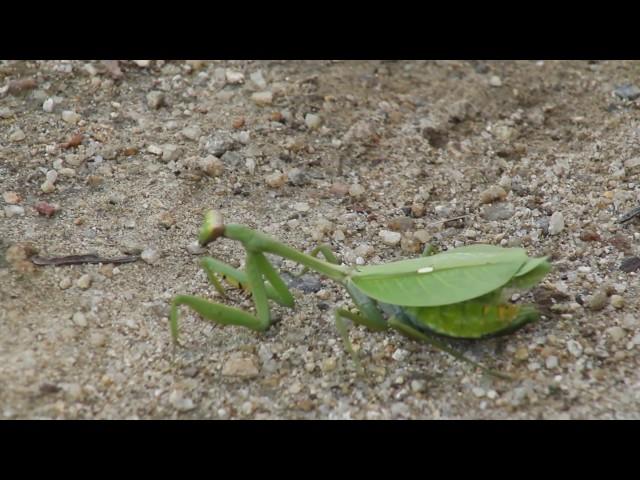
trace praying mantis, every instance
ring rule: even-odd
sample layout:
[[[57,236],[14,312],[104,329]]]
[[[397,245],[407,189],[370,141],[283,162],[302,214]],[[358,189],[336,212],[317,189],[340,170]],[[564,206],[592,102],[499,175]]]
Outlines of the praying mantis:
[[[552,269],[547,257],[529,258],[523,248],[506,248],[483,244],[464,246],[436,254],[427,251],[422,257],[377,265],[355,266],[341,265],[327,245],[320,245],[307,255],[262,233],[240,224],[225,224],[220,211],[209,210],[197,238],[200,245],[204,246],[222,237],[240,242],[246,251],[245,270],[240,270],[211,257],[204,257],[200,262],[209,280],[221,295],[226,296],[217,275],[221,275],[229,283],[246,289],[251,293],[255,307],[255,315],[239,309],[190,295],[176,295],[172,301],[169,321],[174,344],[178,343],[178,308],[182,305],[188,306],[206,319],[220,324],[241,326],[257,331],[264,331],[272,324],[268,300],[289,308],[294,308],[294,298],[284,281],[264,254],[271,254],[286,258],[341,284],[349,294],[357,311],[337,308],[334,313],[335,322],[346,349],[352,356],[359,371],[364,372],[349,340],[345,319],[374,331],[395,330],[410,338],[428,343],[491,374],[509,378],[469,359],[442,342],[439,337],[458,339],[478,339],[509,333],[539,318],[534,306],[510,304],[508,298],[513,291],[531,289]],[[325,259],[316,258],[321,253]]]

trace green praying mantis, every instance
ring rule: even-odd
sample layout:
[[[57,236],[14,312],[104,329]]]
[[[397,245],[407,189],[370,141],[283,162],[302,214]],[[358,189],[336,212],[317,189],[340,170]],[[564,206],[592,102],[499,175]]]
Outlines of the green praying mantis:
[[[220,294],[226,296],[217,274],[231,284],[249,290],[253,298],[255,314],[190,295],[178,295],[171,301],[170,326],[174,344],[178,344],[178,307],[185,304],[206,319],[220,324],[242,326],[257,331],[265,331],[271,324],[269,300],[290,308],[294,307],[294,298],[283,280],[264,254],[272,254],[288,259],[341,284],[349,294],[357,310],[335,309],[335,322],[346,349],[353,357],[359,372],[363,371],[357,355],[350,344],[345,319],[374,331],[393,329],[413,339],[426,342],[458,358],[494,375],[508,378],[469,359],[443,343],[438,337],[461,339],[479,339],[511,332],[539,318],[534,306],[510,304],[508,300],[513,291],[532,289],[551,269],[547,257],[529,258],[523,248],[505,248],[482,244],[469,245],[434,254],[426,250],[422,257],[378,265],[356,266],[342,266],[327,245],[320,245],[309,254],[302,253],[262,233],[240,224],[225,224],[221,212],[207,211],[198,240],[203,247],[221,237],[241,242],[247,254],[244,272],[210,257],[203,257],[201,264],[209,280]],[[325,260],[316,257],[321,253]]]

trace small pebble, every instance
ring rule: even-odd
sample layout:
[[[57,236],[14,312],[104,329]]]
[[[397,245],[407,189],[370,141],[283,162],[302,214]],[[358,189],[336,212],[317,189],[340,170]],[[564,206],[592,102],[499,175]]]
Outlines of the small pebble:
[[[55,170],[48,170],[46,174],[46,179],[47,181],[52,183],[52,184],[56,182],[58,176],[58,172]]]
[[[554,212],[550,217],[548,230],[550,235],[556,235],[560,233],[564,230],[565,226],[563,214],[560,212]]]
[[[630,84],[624,84],[615,88],[614,93],[620,98],[627,100],[634,100],[640,96],[640,89],[634,85]]]
[[[498,87],[502,86],[502,81],[500,77],[496,75],[494,75],[490,77],[489,81],[489,85],[493,87]]]
[[[26,137],[25,133],[20,129],[19,128],[15,130],[9,135],[9,140],[12,142],[19,142],[25,139]]]
[[[244,83],[245,78],[243,73],[241,72],[235,71],[228,69],[225,72],[225,78],[227,83],[230,84],[239,84]]]
[[[21,200],[21,196],[15,192],[11,191],[8,191],[3,193],[3,198],[5,202],[11,205],[19,204]]]
[[[362,185],[358,184],[352,184],[349,188],[348,192],[350,196],[355,197],[359,197],[365,193],[365,189]]]
[[[302,212],[308,212],[311,208],[309,204],[305,202],[298,202],[293,205],[295,211]]]
[[[189,253],[193,255],[196,255],[201,254],[206,252],[205,248],[201,247],[198,241],[194,241],[194,242],[188,244],[186,248]]]
[[[250,74],[250,79],[253,84],[260,90],[265,90],[267,86],[267,82],[264,78],[261,70],[256,71]]]
[[[514,356],[516,360],[523,361],[527,359],[529,355],[528,349],[525,347],[519,347],[516,351]]]
[[[484,389],[480,387],[473,387],[472,389],[472,393],[478,398],[484,397],[486,393]]]
[[[415,202],[411,205],[411,216],[415,218],[420,218],[424,216],[426,212],[426,207],[423,203]]]
[[[188,126],[190,127],[186,127],[180,132],[182,136],[190,140],[194,140],[194,141],[199,139],[202,133],[200,127],[196,126]]]
[[[56,213],[58,209],[58,205],[53,205],[43,201],[39,201],[35,206],[36,211],[41,215],[48,217],[52,217]]]
[[[63,277],[59,283],[59,285],[58,283],[60,289],[65,290],[71,287],[72,283],[71,279],[68,277]]]
[[[251,98],[253,102],[260,106],[264,106],[272,104],[273,100],[273,93],[270,91],[263,91],[261,92],[256,92],[251,95]]]
[[[61,116],[63,121],[69,124],[76,125],[80,119],[80,115],[78,114],[74,111],[68,110],[66,110],[62,112]]]
[[[479,199],[481,204],[485,204],[503,200],[507,197],[507,193],[502,187],[494,185],[480,193]]]
[[[77,383],[73,383],[66,386],[66,392],[65,392],[69,398],[70,399],[74,401],[80,401],[84,395],[83,396],[83,391],[81,386]]]
[[[344,242],[345,236],[343,231],[341,230],[335,230],[337,231],[333,232],[333,239],[337,242]]]
[[[382,241],[387,245],[397,245],[400,241],[402,237],[401,233],[385,230],[379,231],[379,236],[382,237]]]
[[[106,336],[103,334],[99,332],[94,332],[90,334],[89,340],[90,344],[95,347],[100,347],[105,345],[106,343]]]
[[[279,171],[278,171],[266,176],[265,180],[268,186],[272,188],[280,188],[285,185],[287,179],[287,175]]]
[[[347,195],[349,192],[350,186],[344,183],[336,182],[331,185],[330,189],[330,193],[335,196],[341,197]]]
[[[248,378],[255,377],[260,373],[253,359],[249,357],[243,356],[233,353],[223,366],[222,371],[222,375],[235,377]]]
[[[626,335],[624,331],[621,327],[615,326],[611,327],[606,330],[607,333],[611,338],[614,342],[618,342],[623,339]]]
[[[375,250],[371,245],[367,244],[362,244],[355,248],[354,252],[357,256],[365,258],[371,257],[375,252]]]
[[[581,356],[583,351],[583,348],[580,343],[574,340],[569,340],[567,343],[567,348],[570,354],[577,358]]]
[[[147,105],[152,109],[156,110],[160,108],[165,105],[165,96],[163,92],[159,91],[151,91],[146,95]]]
[[[427,230],[423,229],[417,229],[413,234],[414,239],[415,239],[424,244],[428,243],[429,241],[432,237],[433,236],[429,234]]]
[[[306,175],[301,168],[293,168],[287,172],[287,177],[290,184],[298,186],[302,186],[308,183],[308,179]]]
[[[322,119],[319,115],[310,113],[308,113],[305,117],[305,124],[306,124],[308,128],[313,130],[319,128],[322,124]]]
[[[417,393],[421,392],[425,392],[427,388],[426,387],[426,382],[423,380],[412,380],[410,384],[410,386],[412,391]]]
[[[145,248],[140,255],[141,259],[147,263],[148,264],[155,264],[160,258],[160,253],[157,249],[149,248]]]
[[[632,329],[638,327],[640,323],[635,315],[631,314],[626,314],[623,318],[622,323],[625,328]]]
[[[170,212],[166,211],[162,213],[161,213],[158,220],[158,223],[165,228],[169,229],[171,227],[176,224],[176,219]]]
[[[589,302],[589,308],[594,311],[602,310],[606,306],[608,301],[608,297],[605,289],[600,289],[592,296]]]
[[[483,210],[482,215],[486,220],[491,221],[509,220],[515,213],[514,209],[511,205],[507,204],[500,203],[488,206]]]
[[[17,216],[23,216],[25,212],[24,208],[22,206],[16,205],[9,205],[4,207],[4,211],[7,218],[11,218]]]
[[[59,170],[59,174],[63,176],[70,177],[71,177],[75,176],[76,172],[75,169],[69,168],[62,168]]]
[[[233,151],[226,151],[221,158],[222,162],[226,165],[229,165],[235,168],[240,167],[242,164],[243,157],[240,153]]]
[[[337,362],[335,357],[330,357],[326,358],[322,361],[321,370],[326,373],[330,372],[335,370],[337,366]]]
[[[224,171],[224,163],[218,158],[212,155],[206,157],[199,160],[198,164],[198,168],[204,172],[207,175],[211,177],[217,177],[221,175]]]
[[[164,144],[162,147],[162,160],[166,163],[172,161],[177,161],[181,157],[182,153],[182,148],[177,145],[173,144]]]
[[[44,101],[42,107],[43,111],[47,113],[51,113],[53,111],[54,107],[54,101],[52,98],[48,98],[48,99]]]
[[[622,309],[624,306],[624,299],[625,298],[620,295],[615,295],[615,294],[610,297],[610,302],[613,307],[617,309]]]
[[[88,324],[86,317],[82,312],[77,312],[73,314],[72,320],[74,324],[80,327],[86,327]]]
[[[413,229],[414,225],[414,220],[408,217],[404,216],[400,216],[394,218],[389,221],[387,226],[394,231],[405,232]]]
[[[147,151],[152,154],[155,155],[159,156],[163,154],[163,152],[162,148],[157,145],[152,145],[154,144],[147,146]]]
[[[185,398],[184,393],[180,390],[173,390],[169,396],[169,402],[174,408],[180,412],[187,412],[196,408],[193,402],[190,398]]]
[[[409,415],[410,413],[409,407],[405,404],[401,402],[397,402],[392,404],[390,410],[392,415],[395,416],[400,416],[404,417]]]
[[[558,365],[558,360],[557,356],[555,356],[551,355],[547,357],[545,361],[545,365],[547,369],[553,369],[557,367]]]
[[[76,286],[82,289],[89,289],[92,283],[92,278],[90,274],[83,274],[76,282]]]
[[[410,352],[404,349],[400,348],[397,348],[392,355],[392,358],[397,361],[400,362],[404,361],[404,360],[409,356]]]

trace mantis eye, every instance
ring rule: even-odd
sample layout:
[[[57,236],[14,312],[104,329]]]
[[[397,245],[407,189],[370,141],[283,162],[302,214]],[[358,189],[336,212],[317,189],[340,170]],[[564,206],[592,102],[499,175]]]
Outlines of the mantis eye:
[[[205,220],[200,230],[198,240],[201,246],[205,246],[224,234],[225,229],[224,220],[221,212],[215,210],[211,210],[205,213]]]

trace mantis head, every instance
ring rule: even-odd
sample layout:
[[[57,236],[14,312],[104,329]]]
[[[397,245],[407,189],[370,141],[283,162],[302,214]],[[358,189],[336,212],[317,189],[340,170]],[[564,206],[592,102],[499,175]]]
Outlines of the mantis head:
[[[214,210],[206,211],[205,220],[199,232],[198,242],[203,247],[219,238],[219,237],[224,235],[225,229],[224,220],[221,212]]]

